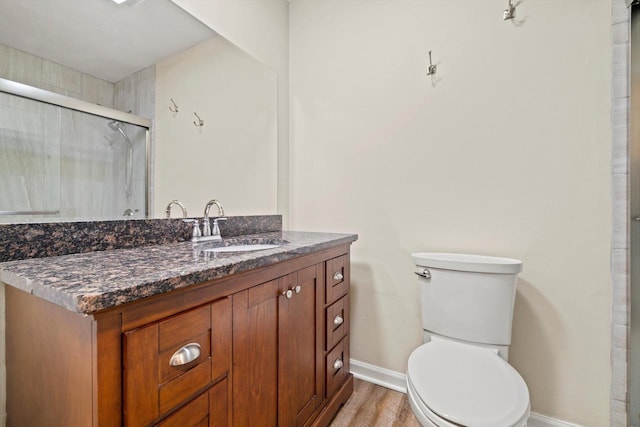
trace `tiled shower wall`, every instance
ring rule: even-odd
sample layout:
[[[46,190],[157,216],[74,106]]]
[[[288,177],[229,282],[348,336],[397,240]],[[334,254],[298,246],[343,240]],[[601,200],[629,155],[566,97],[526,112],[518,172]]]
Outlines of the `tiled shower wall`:
[[[612,0],[612,111],[611,115],[612,127],[612,173],[613,227],[611,260],[612,268],[612,344],[611,425],[615,427],[627,427],[627,416],[628,395],[627,390],[627,365],[630,305],[629,281],[629,242],[628,223],[629,213],[628,190],[628,123],[629,101],[629,58],[630,12],[623,0]]]
[[[111,83],[67,67],[7,46],[0,44],[0,77],[29,85],[67,96],[113,108],[114,104],[114,85]]]

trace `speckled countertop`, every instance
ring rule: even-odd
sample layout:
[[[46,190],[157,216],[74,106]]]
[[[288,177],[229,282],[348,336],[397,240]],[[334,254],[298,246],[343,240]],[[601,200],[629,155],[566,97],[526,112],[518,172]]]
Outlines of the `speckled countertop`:
[[[353,234],[320,233],[284,231],[240,236],[224,239],[223,245],[258,243],[281,243],[277,248],[250,252],[214,253],[203,251],[208,247],[212,247],[214,243],[193,245],[190,241],[128,249],[118,249],[43,258],[36,258],[0,263],[0,281],[78,313],[91,314],[102,310],[199,283],[271,264],[330,247],[354,242],[358,236]]]

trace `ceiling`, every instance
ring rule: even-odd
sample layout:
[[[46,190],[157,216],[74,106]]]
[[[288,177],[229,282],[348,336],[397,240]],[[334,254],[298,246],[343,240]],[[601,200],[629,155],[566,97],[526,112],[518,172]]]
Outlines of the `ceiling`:
[[[67,66],[110,82],[115,82],[162,59],[184,50],[216,35],[214,31],[197,20],[169,0],[131,0],[119,5],[110,0],[0,0],[0,43]]]

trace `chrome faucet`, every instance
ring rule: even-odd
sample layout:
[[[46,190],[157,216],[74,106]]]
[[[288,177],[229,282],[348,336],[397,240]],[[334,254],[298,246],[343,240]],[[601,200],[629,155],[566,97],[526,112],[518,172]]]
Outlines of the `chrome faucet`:
[[[171,210],[172,206],[175,205],[179,206],[182,210],[183,218],[187,218],[187,211],[183,203],[178,200],[172,200],[167,206],[165,209],[165,218],[170,218]]]
[[[221,240],[221,235],[218,222],[228,220],[224,215],[224,210],[220,202],[215,199],[211,199],[206,205],[204,211],[203,225],[202,234],[202,238],[199,240]],[[218,210],[218,217],[213,219],[213,227],[211,227],[209,216],[210,208],[215,205]]]
[[[218,200],[214,199],[208,202],[205,207],[204,213],[204,217],[207,218],[209,217],[209,213],[211,206],[215,205],[218,209],[218,216],[220,217],[224,217],[224,210],[221,204]]]

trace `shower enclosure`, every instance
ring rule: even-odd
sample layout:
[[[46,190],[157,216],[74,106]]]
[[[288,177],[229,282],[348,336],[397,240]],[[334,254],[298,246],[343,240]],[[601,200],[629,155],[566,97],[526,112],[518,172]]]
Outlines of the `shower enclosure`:
[[[56,94],[0,78],[0,223],[43,222],[74,220],[110,220],[148,217],[148,180],[149,120],[108,108]]]

